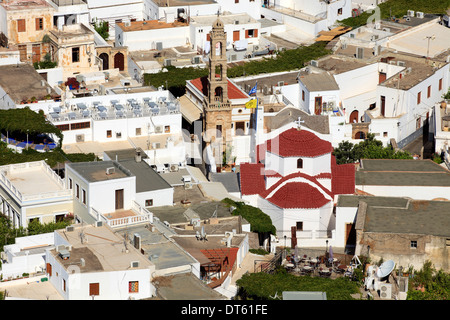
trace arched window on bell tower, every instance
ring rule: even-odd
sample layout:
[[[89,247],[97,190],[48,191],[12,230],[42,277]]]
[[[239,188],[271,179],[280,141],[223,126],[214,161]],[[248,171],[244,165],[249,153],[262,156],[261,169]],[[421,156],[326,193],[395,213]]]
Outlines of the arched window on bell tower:
[[[220,86],[215,88],[215,101],[223,102],[223,91],[222,86],[221,88]]]
[[[215,74],[216,80],[217,80],[221,81],[223,76],[223,68],[221,64],[219,64],[215,66]]]

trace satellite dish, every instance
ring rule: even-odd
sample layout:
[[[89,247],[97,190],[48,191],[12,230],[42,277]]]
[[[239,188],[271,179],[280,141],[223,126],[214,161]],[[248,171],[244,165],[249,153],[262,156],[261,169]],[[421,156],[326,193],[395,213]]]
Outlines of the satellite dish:
[[[377,271],[377,275],[379,278],[383,278],[386,277],[393,271],[395,264],[393,260],[389,260],[381,264]]]

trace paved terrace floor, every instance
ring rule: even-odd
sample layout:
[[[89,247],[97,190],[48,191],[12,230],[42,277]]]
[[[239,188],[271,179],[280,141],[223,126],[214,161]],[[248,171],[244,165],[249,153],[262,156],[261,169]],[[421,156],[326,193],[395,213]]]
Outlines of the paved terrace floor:
[[[39,166],[34,167],[30,167],[17,170],[7,172],[7,177],[16,188],[24,195],[31,195],[38,194],[42,191],[47,192],[52,192],[59,191],[63,190],[62,186],[57,183],[46,171],[45,167]],[[36,186],[40,186],[37,190]]]

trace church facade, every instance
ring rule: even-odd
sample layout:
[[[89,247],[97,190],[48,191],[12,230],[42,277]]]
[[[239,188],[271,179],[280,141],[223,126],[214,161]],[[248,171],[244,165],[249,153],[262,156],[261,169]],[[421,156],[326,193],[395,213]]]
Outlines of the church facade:
[[[333,211],[337,194],[353,194],[355,190],[355,168],[354,164],[337,165],[335,159],[332,154],[333,148],[330,142],[321,138],[312,130],[293,126],[257,146],[257,163],[245,163],[240,165],[240,178],[242,199],[257,207],[270,216],[277,231],[277,236],[280,240],[285,237],[291,242],[293,247],[297,244],[301,246],[312,242],[296,241],[302,239],[331,239],[333,231],[337,228],[336,221]]]

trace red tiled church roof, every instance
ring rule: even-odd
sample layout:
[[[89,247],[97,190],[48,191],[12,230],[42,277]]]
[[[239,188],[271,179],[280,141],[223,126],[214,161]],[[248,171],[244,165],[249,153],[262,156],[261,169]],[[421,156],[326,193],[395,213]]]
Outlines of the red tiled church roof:
[[[260,163],[255,164],[247,163],[241,163],[240,166],[241,193],[243,195],[251,195],[258,194],[266,190],[265,184],[264,175],[264,165]]]
[[[228,79],[228,98],[232,100],[233,99],[243,99],[250,98],[246,94]],[[208,95],[208,78],[206,75],[205,77],[197,78],[189,81],[192,83],[192,84],[206,96]]]
[[[319,208],[332,201],[324,197],[324,195],[315,187],[307,183],[301,182],[291,182],[287,183],[281,187],[269,198],[267,200],[281,208],[288,209],[301,208],[308,209],[315,208]]]
[[[296,157],[294,156],[303,157],[315,157],[329,153],[333,151],[331,143],[325,140],[320,139],[319,137],[312,132],[305,130],[298,130],[294,127],[283,132],[276,137],[266,142],[266,146],[259,145],[257,149],[258,154],[261,158],[265,158],[262,154],[265,148],[269,151],[283,157]]]
[[[335,194],[355,194],[355,177],[356,169],[354,164],[343,164],[339,165],[337,164],[334,156],[333,155],[331,161],[332,183],[332,192]]]

